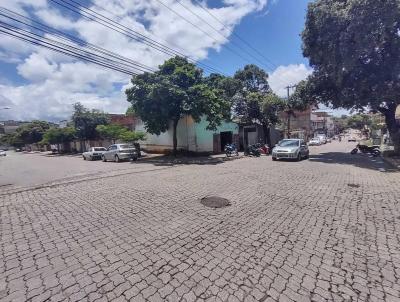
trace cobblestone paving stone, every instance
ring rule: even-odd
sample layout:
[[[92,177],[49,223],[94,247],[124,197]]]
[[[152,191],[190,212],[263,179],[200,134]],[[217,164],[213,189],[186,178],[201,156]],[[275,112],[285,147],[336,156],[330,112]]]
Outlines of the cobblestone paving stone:
[[[361,155],[352,156],[331,151],[337,144],[319,148],[333,153],[315,154],[310,161],[294,162],[272,162],[270,158],[246,158],[215,165],[182,165],[130,175],[123,175],[25,191],[0,196],[0,301],[263,301],[400,301],[400,173],[379,172],[369,158]],[[230,199],[231,206],[219,209],[206,208],[198,201],[206,195],[216,195]]]

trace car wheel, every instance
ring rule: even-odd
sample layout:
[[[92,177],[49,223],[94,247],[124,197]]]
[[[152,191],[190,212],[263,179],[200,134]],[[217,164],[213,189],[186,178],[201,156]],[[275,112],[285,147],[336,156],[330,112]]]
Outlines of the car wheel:
[[[102,155],[102,161],[105,162],[107,161],[104,155]]]
[[[86,160],[86,158],[87,157],[83,156],[83,160]]]
[[[272,157],[272,161],[276,161],[277,160],[276,157]]]
[[[133,161],[137,161],[138,159],[138,157],[136,156],[132,158]]]
[[[301,161],[302,157],[300,152],[299,152],[297,157],[297,161]]]
[[[116,155],[115,158],[115,162],[118,162],[116,163],[120,162],[120,159],[118,155]]]

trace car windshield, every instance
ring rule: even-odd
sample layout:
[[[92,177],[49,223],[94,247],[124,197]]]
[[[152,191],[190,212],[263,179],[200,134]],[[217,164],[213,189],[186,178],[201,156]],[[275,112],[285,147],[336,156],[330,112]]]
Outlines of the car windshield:
[[[135,147],[133,145],[123,144],[124,145],[120,145],[120,149],[131,149]]]
[[[106,151],[106,148],[102,147],[97,147],[93,149],[95,150],[93,151]]]
[[[295,147],[299,146],[299,140],[282,140],[279,144],[280,147]]]

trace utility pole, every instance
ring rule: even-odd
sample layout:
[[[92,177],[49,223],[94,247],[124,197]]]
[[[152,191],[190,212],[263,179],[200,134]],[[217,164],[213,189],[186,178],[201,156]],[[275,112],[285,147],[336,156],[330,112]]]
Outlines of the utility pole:
[[[293,113],[291,108],[289,108],[290,88],[294,88],[298,85],[289,85],[285,87],[287,90],[287,97],[288,107],[286,111],[287,115],[287,138],[290,138],[290,126],[291,116]]]

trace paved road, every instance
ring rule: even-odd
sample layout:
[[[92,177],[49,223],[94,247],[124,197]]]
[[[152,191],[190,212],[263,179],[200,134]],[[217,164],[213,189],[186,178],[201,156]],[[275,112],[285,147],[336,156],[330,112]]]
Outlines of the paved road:
[[[392,171],[381,162],[362,155],[352,156],[346,152],[353,145],[345,143],[333,143],[315,148],[310,160],[299,162],[272,162],[269,157],[240,159],[217,164],[161,166],[138,173],[126,173],[105,178],[90,177],[85,181],[65,183],[12,193],[0,192],[0,301],[275,301],[400,301],[400,198],[399,173]],[[231,206],[219,209],[205,208],[199,201],[203,196],[214,195],[229,198]]]
[[[0,157],[0,186],[10,185],[17,186],[28,186],[44,184],[67,178],[80,178],[89,175],[96,175],[100,176],[111,171],[122,171],[138,170],[137,166],[130,162],[114,163],[104,163],[101,161],[84,161],[81,155],[65,156],[56,156],[46,153],[17,153],[9,150],[6,157]]]

